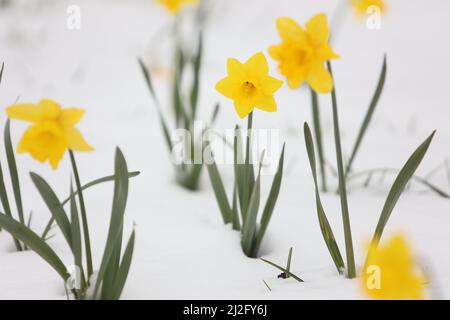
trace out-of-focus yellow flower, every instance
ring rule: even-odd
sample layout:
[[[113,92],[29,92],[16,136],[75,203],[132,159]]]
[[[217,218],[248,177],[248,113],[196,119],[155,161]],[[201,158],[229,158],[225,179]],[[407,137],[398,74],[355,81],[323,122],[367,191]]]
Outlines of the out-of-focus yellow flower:
[[[425,282],[424,276],[421,274],[416,265],[404,236],[399,233],[383,246],[376,248],[373,246],[370,247],[366,264],[365,270],[363,270],[362,283],[364,292],[370,297],[376,299],[425,299],[423,283]]]
[[[369,14],[368,9],[371,7],[376,7],[381,12],[379,13],[384,13],[386,9],[386,6],[384,0],[349,0],[357,15],[362,16]]]
[[[280,80],[269,76],[269,70],[267,61],[263,53],[258,52],[243,64],[233,58],[229,58],[227,62],[227,70],[228,76],[219,81],[216,85],[216,90],[228,98],[233,100],[235,108],[240,118],[244,118],[256,108],[269,112],[275,112],[277,109],[277,105],[273,95],[284,83]]]
[[[56,169],[66,150],[69,149],[76,151],[91,151],[93,149],[85,140],[78,129],[74,127],[81,119],[84,114],[84,110],[77,108],[68,108],[62,109],[60,105],[54,101],[49,99],[43,99],[36,104],[28,103],[19,103],[7,107],[6,112],[9,118],[27,121],[32,123],[25,131],[18,145],[17,152],[22,153],[29,152],[33,158],[43,163],[48,160],[53,169]]]
[[[183,7],[187,5],[191,5],[196,6],[199,2],[199,0],[155,0],[155,1],[163,6],[170,12],[173,14],[177,14],[182,8]]]
[[[306,81],[312,89],[319,93],[326,93],[331,91],[333,87],[333,79],[324,64],[327,60],[339,58],[328,44],[329,36],[330,33],[326,15],[324,14],[317,14],[307,22],[304,29],[292,19],[287,17],[282,17],[278,19],[276,24],[281,40],[281,44],[269,47],[269,53],[273,59],[279,61],[279,69],[282,74],[287,77],[288,83],[291,88],[296,88]]]

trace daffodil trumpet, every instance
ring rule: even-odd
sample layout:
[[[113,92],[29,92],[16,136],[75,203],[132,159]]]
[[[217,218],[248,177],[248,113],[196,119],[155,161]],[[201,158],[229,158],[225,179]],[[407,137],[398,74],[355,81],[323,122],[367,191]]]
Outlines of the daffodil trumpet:
[[[320,228],[331,257],[339,273],[345,272],[347,277],[352,278],[356,276],[355,264],[348,201],[347,197],[346,178],[342,154],[340,136],[338,111],[336,93],[336,89],[333,88],[331,95],[333,119],[337,166],[342,217],[344,229],[344,234],[346,253],[346,264],[343,259],[331,226],[326,216],[324,207],[321,202],[320,191],[317,176],[315,150],[313,141],[311,131],[307,123],[304,124],[304,130],[305,142],[315,187],[315,199]],[[390,216],[406,186],[413,176],[424,157],[434,136],[434,131],[413,153],[399,172],[387,196],[376,227],[371,245],[376,248]],[[331,75],[331,64],[328,62],[328,67]]]
[[[222,218],[225,224],[231,223],[234,230],[241,231],[241,247],[246,256],[254,258],[258,257],[260,247],[275,207],[282,181],[284,158],[284,146],[283,146],[270,191],[259,221],[258,217],[260,202],[260,188],[262,157],[256,172],[251,158],[252,150],[252,137],[254,110],[258,109],[268,112],[274,112],[278,109],[273,95],[282,85],[281,81],[269,75],[268,64],[264,55],[260,51],[244,63],[230,57],[227,62],[227,76],[219,81],[216,85],[217,91],[229,99],[233,100],[235,111],[241,119],[247,117],[247,127],[245,149],[243,157],[242,136],[239,126],[235,127],[233,143],[234,179],[231,202],[228,198],[208,140],[206,144],[205,151],[209,150],[212,161],[207,163],[208,172]]]

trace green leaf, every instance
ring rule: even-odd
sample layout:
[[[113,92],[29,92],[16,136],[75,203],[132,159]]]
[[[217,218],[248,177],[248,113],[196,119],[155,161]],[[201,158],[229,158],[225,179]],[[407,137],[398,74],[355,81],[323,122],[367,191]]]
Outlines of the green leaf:
[[[345,173],[346,177],[350,171],[356,155],[358,151],[372,118],[374,112],[379,100],[383,90],[386,77],[387,65],[387,60],[386,55],[384,55],[382,68],[380,74],[377,86],[370,103],[364,119],[360,128],[354,145],[348,162],[346,168]]]
[[[71,227],[72,245],[73,249],[72,249],[74,260],[75,265],[79,267],[84,276],[84,272],[82,262],[82,244],[81,235],[80,224],[78,216],[78,211],[75,199],[74,197],[71,197],[70,203],[71,223]],[[70,190],[70,194],[73,195],[73,188],[71,182]],[[84,277],[83,275],[83,281],[84,283]],[[83,283],[84,287],[85,284]]]
[[[242,232],[242,241],[241,239],[242,248],[245,254],[250,257],[256,257],[257,253],[253,250],[256,243],[257,217],[259,208],[260,198],[260,174],[259,172],[250,198],[245,220],[243,223]]]
[[[430,145],[436,131],[433,132],[414,152],[407,161],[400,171],[393,184],[387,197],[383,208],[374,234],[372,240],[372,245],[377,246],[386,225],[393,210],[406,186],[414,174],[424,157]]]
[[[4,138],[5,148],[10,174],[11,181],[13,189],[19,220],[21,223],[25,224],[25,220],[23,212],[22,200],[21,196],[20,183],[15,159],[14,152],[12,145],[10,131],[10,120],[8,119],[5,126],[4,133]]]
[[[304,282],[301,278],[297,276],[288,270],[270,261],[263,258],[260,258],[261,260],[270,265],[276,268],[285,273],[290,277],[291,277],[298,281],[299,282]]]
[[[317,213],[322,234],[324,238],[326,245],[336,267],[340,274],[345,267],[338,245],[336,241],[332,230],[327,218],[321,202],[317,177],[315,153],[314,146],[310,129],[307,123],[305,121],[304,126],[304,135],[306,148],[314,182],[315,187],[316,205]]]
[[[233,230],[240,230],[241,227],[239,218],[239,214],[238,209],[239,211],[237,200],[238,196],[237,191],[237,186],[235,181],[235,185],[233,189],[232,210],[231,208],[232,214],[232,224]]]
[[[9,202],[8,196],[5,185],[4,180],[2,167],[0,162],[0,200],[2,204],[3,209],[8,217],[12,218],[12,214]],[[17,251],[22,251],[22,247],[20,243],[17,239],[13,237],[14,243]]]
[[[36,173],[31,172],[30,175],[33,182],[47,206],[49,210],[59,227],[70,248],[72,249],[72,244],[71,227],[65,211],[61,203],[56,195],[52,189],[46,181]]]
[[[191,115],[192,119],[195,119],[198,101],[199,92],[200,76],[202,59],[203,45],[203,38],[202,33],[200,33],[198,42],[198,46],[196,54],[193,63],[193,82],[191,90],[190,98],[191,110]]]
[[[170,132],[165,119],[164,120],[163,114],[161,110],[160,103],[153,86],[150,74],[141,60],[142,59],[138,59],[138,61],[142,71],[148,87],[152,97],[155,104],[160,123],[162,128],[166,143],[169,149],[169,152],[171,152],[173,148],[173,145],[171,139]]]
[[[135,231],[133,230],[123,255],[119,270],[118,270],[113,289],[112,294],[113,299],[119,299],[122,292],[128,276],[129,271],[131,264],[133,254],[135,239]]]
[[[89,188],[105,182],[114,181],[115,177],[114,175],[111,175],[96,179],[82,186],[81,190],[85,190]],[[41,237],[42,239],[46,239],[48,233],[51,229],[53,225],[54,221],[54,217],[51,217]],[[73,197],[77,196],[79,190],[75,190],[73,196],[70,196],[67,198],[61,203],[63,206],[68,203],[71,199]],[[128,177],[130,178],[138,176],[141,173],[138,171],[128,172]]]
[[[87,269],[87,274],[88,280],[93,273],[93,267],[91,249],[89,228],[88,225],[87,215],[85,207],[83,194],[77,166],[73,151],[69,149],[69,153],[73,172],[75,179],[78,195],[79,204],[81,216],[85,246],[86,261]]]
[[[335,81],[331,93],[332,107],[333,113],[334,133],[338,173],[339,187],[339,193],[341,202],[342,220],[344,228],[344,232],[347,266],[347,278],[354,278],[356,275],[354,254],[350,221],[345,177],[340,136],[339,122],[336,92],[336,84]],[[330,62],[328,60],[327,65],[328,69],[331,75],[333,74]]]
[[[226,224],[232,221],[232,213],[228,199],[226,193],[221,177],[214,159],[213,158],[211,164],[206,165],[207,169],[213,189],[224,223]],[[209,143],[206,144],[209,146]]]
[[[322,186],[322,191],[325,192],[327,191],[326,175],[325,164],[325,159],[322,140],[321,122],[320,117],[320,110],[319,106],[317,93],[311,88],[310,89],[313,120],[314,128],[315,140],[317,145],[319,161],[320,170]]]
[[[112,209],[109,229],[106,243],[94,290],[93,298],[96,299],[100,285],[104,280],[107,284],[112,283],[111,279],[115,277],[117,269],[115,257],[120,257],[121,245],[117,243],[122,240],[123,223],[123,219],[125,211],[128,193],[128,173],[126,161],[120,149],[116,147],[115,164],[115,176],[114,191]]]
[[[8,232],[14,237],[18,239],[44,259],[61,277],[65,281],[69,276],[67,272],[66,268],[63,263],[53,250],[47,245],[45,241],[41,239],[38,235],[24,225],[16,221],[10,217],[4,214],[0,214],[0,226]]]
[[[287,262],[286,270],[290,273],[291,265],[292,254],[293,248],[291,247],[289,251]],[[287,276],[289,277],[289,275],[287,272]]]
[[[255,246],[254,250],[256,254],[258,252],[264,236],[271,218],[280,190],[282,180],[285,148],[285,144],[284,143],[282,150],[279,160],[278,168],[271,186],[270,192],[263,211],[259,231],[258,229]]]

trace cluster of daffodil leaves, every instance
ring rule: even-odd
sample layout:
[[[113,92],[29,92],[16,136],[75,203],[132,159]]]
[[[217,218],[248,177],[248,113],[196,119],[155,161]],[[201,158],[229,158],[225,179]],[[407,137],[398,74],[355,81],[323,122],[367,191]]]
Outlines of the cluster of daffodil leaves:
[[[128,172],[126,161],[120,149],[116,148],[114,174],[94,180],[82,186],[75,158],[74,152],[82,152],[94,150],[85,140],[76,126],[86,112],[79,108],[62,108],[55,100],[43,99],[36,103],[17,103],[6,108],[8,118],[4,132],[4,144],[12,188],[17,210],[17,218],[13,215],[2,169],[0,164],[0,198],[4,212],[0,216],[0,227],[10,233],[18,251],[31,249],[44,259],[60,276],[64,282],[68,298],[79,299],[119,299],[127,278],[132,258],[134,246],[134,230],[129,238],[126,248],[122,250],[124,216],[128,193],[129,178],[136,176],[140,172]],[[67,150],[68,151],[73,172],[74,186],[72,181],[68,182],[68,196],[62,201],[47,181],[37,173],[31,172],[29,176],[49,210],[50,216],[47,226],[41,235],[31,228],[32,213],[26,219],[23,209],[21,191],[19,180],[19,171],[16,164],[10,131],[11,124],[9,119],[21,120],[31,123],[18,142],[17,153],[28,153],[36,160],[43,163],[47,161],[55,171]],[[102,260],[98,266],[93,263],[87,212],[83,194],[87,188],[109,181],[114,181],[114,190],[109,229]],[[74,274],[69,273],[69,269],[47,242],[55,224],[63,236],[73,257]],[[3,64],[0,73],[0,83],[3,75]]]

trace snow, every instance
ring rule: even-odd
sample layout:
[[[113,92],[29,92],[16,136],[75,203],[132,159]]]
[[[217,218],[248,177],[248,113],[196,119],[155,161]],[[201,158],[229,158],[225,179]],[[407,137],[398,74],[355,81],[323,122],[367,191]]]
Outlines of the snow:
[[[176,184],[154,107],[136,60],[137,56],[165,60],[161,42],[151,42],[154,34],[170,24],[170,17],[149,0],[115,0],[29,1],[21,0],[0,11],[0,61],[5,61],[5,71],[0,90],[0,104],[4,107],[16,101],[36,101],[43,97],[53,98],[66,106],[81,106],[88,111],[79,126],[87,140],[97,149],[94,153],[76,154],[82,180],[86,182],[113,172],[114,147],[119,145],[126,156],[130,170],[141,170],[141,175],[132,179],[126,215],[125,239],[136,222],[136,244],[134,258],[122,299],[364,299],[358,279],[348,280],[338,275],[324,243],[317,221],[313,186],[301,129],[303,121],[310,121],[309,93],[304,89],[293,91],[284,86],[277,95],[279,110],[276,114],[255,113],[254,126],[258,128],[280,128],[281,139],[286,141],[286,169],[278,202],[262,248],[262,256],[284,265],[290,246],[294,247],[292,271],[306,281],[301,284],[292,279],[277,279],[277,270],[259,260],[246,258],[241,251],[239,234],[223,223],[205,170],[198,193],[185,190]],[[347,13],[333,40],[335,50],[343,57],[333,63],[337,89],[344,151],[348,153],[375,87],[384,53],[388,54],[388,72],[386,86],[367,136],[354,165],[356,171],[378,167],[400,168],[415,148],[436,128],[438,132],[417,174],[422,177],[449,157],[450,134],[448,101],[450,64],[450,44],[443,35],[450,27],[448,16],[450,2],[443,0],[389,0],[389,13],[382,19],[382,30],[370,30]],[[225,61],[229,56],[243,60],[279,41],[274,24],[277,17],[287,15],[302,22],[321,10],[332,17],[335,7],[330,1],[256,0],[213,0],[213,10],[206,34],[205,62],[200,101],[200,115],[207,120],[216,100],[222,103],[217,129],[228,129],[239,123],[231,104],[212,89],[215,82],[225,75]],[[429,290],[434,298],[450,298],[450,202],[415,184],[400,200],[386,228],[384,239],[401,230],[407,234],[417,255],[432,275]],[[15,252],[11,236],[2,230],[0,237],[0,299],[66,299],[62,284],[57,274],[34,252]],[[372,235],[380,212],[394,176],[390,175],[381,183],[375,181],[368,189],[351,187],[349,202],[354,244],[358,267],[363,263],[365,245]],[[29,171],[37,172],[46,178],[62,198],[69,193],[70,165],[67,155],[56,172],[34,161],[27,155],[18,155],[17,159],[26,213],[33,209],[33,230],[42,231],[50,215],[28,176]],[[113,184],[96,187],[85,193],[96,268],[100,262],[109,221]],[[343,253],[344,245],[338,197],[333,193],[323,194],[324,207]],[[327,156],[333,164],[335,159],[329,96],[320,97]],[[74,4],[81,8],[81,30],[70,30],[66,27],[67,7]],[[60,234],[48,241],[69,266],[71,260],[68,248]],[[431,180],[445,190],[450,190],[449,181],[442,169]],[[162,100],[167,101],[165,78],[163,74],[155,82]],[[232,182],[232,167],[225,165],[220,167],[228,190]],[[13,140],[17,142],[26,124],[14,121],[12,125]],[[264,177],[262,190],[266,190],[272,178]],[[5,171],[6,160],[3,152],[0,157]],[[276,64],[271,60],[272,74],[276,74]],[[0,124],[6,120],[5,113],[0,113]],[[267,282],[272,290],[268,290],[263,281]]]

